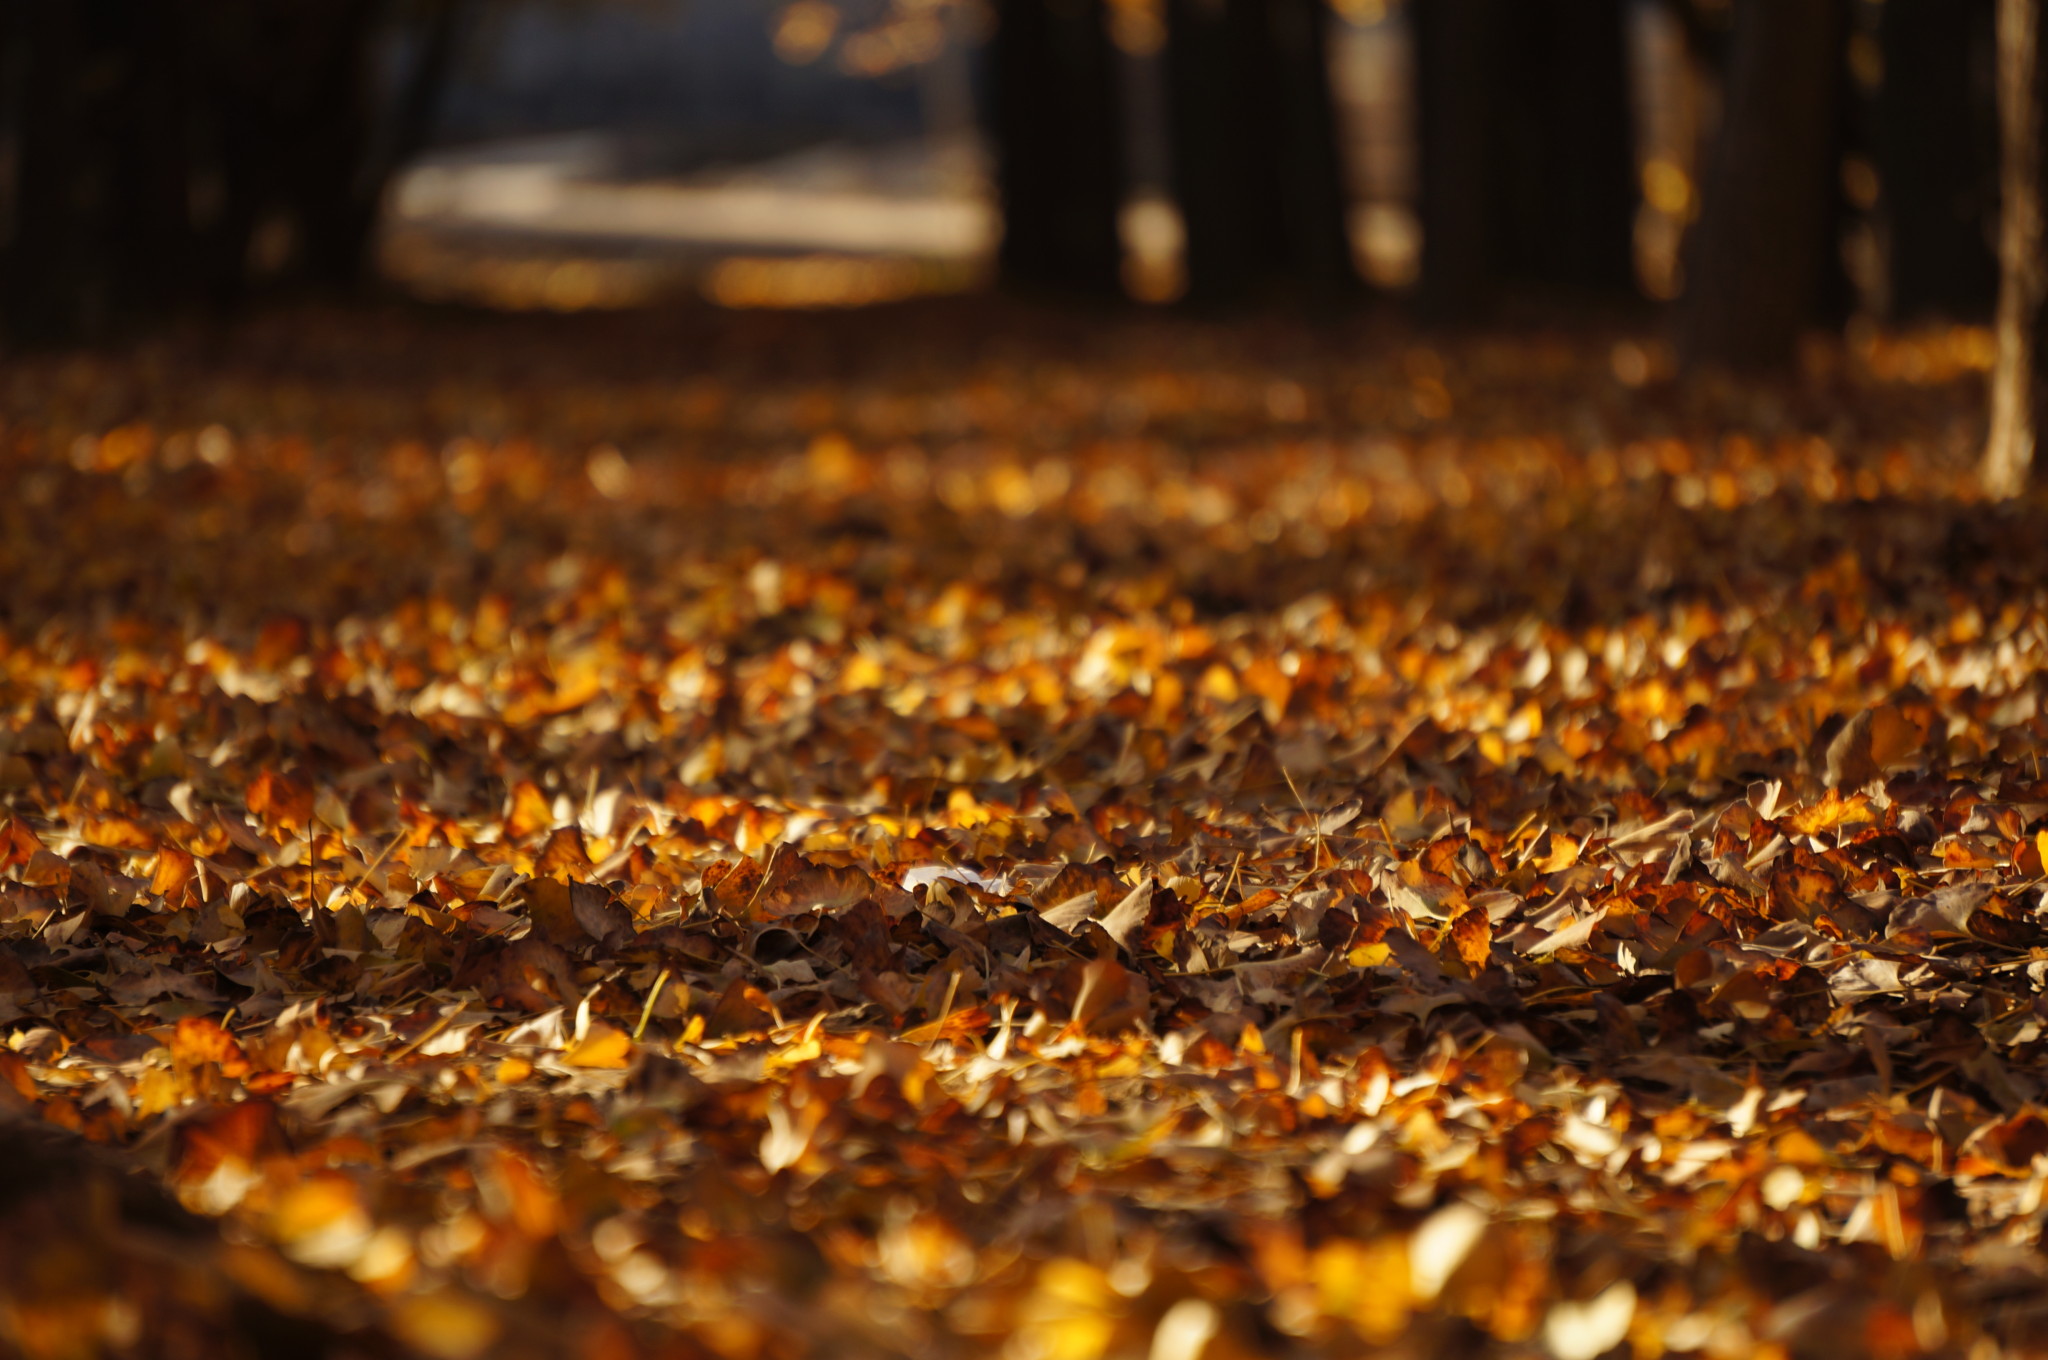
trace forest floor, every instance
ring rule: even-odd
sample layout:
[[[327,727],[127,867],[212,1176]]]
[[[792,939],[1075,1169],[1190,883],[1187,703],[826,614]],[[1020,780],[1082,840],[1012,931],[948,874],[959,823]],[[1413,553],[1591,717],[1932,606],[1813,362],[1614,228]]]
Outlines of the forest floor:
[[[2048,549],[2038,505],[1986,507],[1972,489],[1986,344],[1975,331],[1853,336],[1772,385],[1675,376],[1658,346],[1628,331],[1424,336],[1384,323],[1312,327],[1041,313],[959,301],[857,314],[551,318],[295,311],[86,356],[16,359],[0,378],[0,1031],[6,1124],[59,1126],[101,1179],[22,1174],[0,1189],[0,1339],[31,1356],[270,1354],[497,1356],[1239,1360],[1342,1355],[1980,1357],[2048,1351],[2044,722]]]

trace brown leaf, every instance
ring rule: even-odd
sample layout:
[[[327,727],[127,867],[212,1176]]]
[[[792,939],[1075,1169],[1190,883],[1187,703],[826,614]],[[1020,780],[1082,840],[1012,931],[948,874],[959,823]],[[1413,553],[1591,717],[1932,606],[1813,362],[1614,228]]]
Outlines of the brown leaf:
[[[591,864],[580,829],[572,825],[554,829],[541,852],[535,859],[533,872],[536,877],[580,877],[588,874]]]
[[[556,879],[540,877],[521,885],[512,900],[523,906],[534,924],[534,930],[547,942],[559,948],[574,948],[586,943],[590,937],[575,909],[572,885]]]
[[[704,1032],[707,1038],[728,1038],[765,1032],[775,1024],[769,1000],[758,988],[735,978],[728,986],[707,1017]]]
[[[1452,922],[1450,932],[1457,955],[1468,968],[1476,972],[1485,968],[1491,960],[1492,928],[1484,911],[1469,908]]]
[[[543,938],[528,937],[511,943],[489,942],[472,954],[458,971],[454,980],[458,986],[474,987],[491,1005],[511,1005],[529,1012],[539,1012],[568,1004],[580,994],[564,952]]]
[[[815,865],[805,865],[785,879],[778,873],[775,885],[762,893],[759,904],[767,916],[784,916],[814,911],[831,913],[841,911],[871,896],[878,889],[875,880],[859,868]]]

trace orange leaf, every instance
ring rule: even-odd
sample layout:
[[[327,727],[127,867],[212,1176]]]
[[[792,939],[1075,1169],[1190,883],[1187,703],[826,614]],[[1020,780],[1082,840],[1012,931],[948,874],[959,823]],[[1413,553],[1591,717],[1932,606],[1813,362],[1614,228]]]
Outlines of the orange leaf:
[[[151,830],[130,818],[118,816],[106,816],[89,819],[84,828],[83,839],[89,844],[109,849],[136,852],[147,852],[157,849],[158,838]]]
[[[251,1071],[251,1066],[238,1042],[218,1022],[200,1017],[187,1017],[178,1021],[168,1046],[175,1062],[181,1066],[191,1068],[211,1062],[219,1066],[223,1074],[231,1078],[243,1077]]]
[[[31,1102],[39,1099],[39,1092],[24,1060],[12,1052],[0,1050],[0,1082],[4,1082],[6,1088]]]
[[[1493,932],[1485,911],[1475,908],[1466,910],[1453,921],[1450,932],[1458,957],[1471,969],[1476,971],[1484,969],[1490,961]]]
[[[181,850],[166,846],[158,852],[150,886],[151,893],[169,898],[180,895],[196,874],[196,865],[192,856]]]
[[[1868,798],[1859,794],[1844,799],[1835,789],[1829,789],[1818,803],[1785,817],[1783,823],[1803,835],[1813,835],[1842,826],[1868,824],[1876,821],[1877,817]]]
[[[314,794],[310,787],[277,772],[265,770],[250,784],[245,798],[250,813],[288,829],[299,830],[309,826],[313,816]]]
[[[588,874],[591,864],[580,829],[566,825],[553,831],[540,854],[535,860],[533,872],[536,877]]]
[[[33,830],[17,819],[9,819],[4,825],[0,825],[0,871],[28,862],[37,852],[46,848],[43,843]]]
[[[505,833],[509,839],[518,840],[532,835],[553,825],[553,815],[548,800],[536,784],[529,780],[522,780],[513,787],[511,798],[511,806],[506,816]]]

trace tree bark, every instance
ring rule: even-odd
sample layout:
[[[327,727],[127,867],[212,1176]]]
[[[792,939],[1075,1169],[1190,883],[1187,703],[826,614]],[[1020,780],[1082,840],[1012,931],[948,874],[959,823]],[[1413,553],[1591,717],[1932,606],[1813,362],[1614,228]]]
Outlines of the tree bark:
[[[1494,81],[1499,66],[1500,33],[1494,22],[1494,0],[1418,0],[1411,8],[1415,39],[1419,140],[1419,214],[1422,232],[1420,286],[1423,310],[1440,319],[1466,319],[1480,312],[1497,293],[1500,265],[1494,254]]]
[[[1723,124],[1707,184],[1687,293],[1682,349],[1690,360],[1756,370],[1789,364],[1801,332],[1814,321],[1833,270],[1837,243],[1830,238],[1838,192],[1840,136],[1838,103],[1847,19],[1845,0],[1737,0]]]
[[[1884,73],[1876,101],[1874,150],[1882,188],[1881,214],[1887,238],[1888,312],[1897,319],[1928,315],[1987,320],[1992,314],[1998,289],[1998,267],[1991,241],[1998,181],[1993,0],[1886,0],[1879,19]]]
[[[1482,313],[1505,289],[1521,286],[1623,297],[1633,289],[1632,233],[1637,200],[1622,0],[1417,0],[1413,6],[1419,82],[1424,303],[1438,317],[1461,320]]]
[[[108,107],[127,75],[124,53],[103,34],[117,22],[88,25],[84,6],[45,3],[10,6],[8,40],[12,79],[6,118],[15,146],[12,223],[0,267],[0,317],[14,336],[38,341],[63,339],[94,330],[105,320],[115,285],[112,234],[115,217],[110,200],[118,187]],[[100,81],[87,82],[85,72],[99,67]]]
[[[372,54],[384,0],[193,0],[19,0],[0,11],[6,53],[0,119],[16,150],[0,257],[0,328],[17,340],[55,344],[93,337],[110,326],[199,303],[233,303],[252,284],[250,239],[266,217],[283,219],[297,245],[271,282],[351,284],[360,276],[383,184],[396,161],[373,156]],[[445,50],[427,68],[445,73]]]
[[[1998,0],[1997,25],[2001,185],[1999,236],[2000,288],[1996,319],[1996,355],[1990,383],[1990,432],[1980,474],[1985,493],[1998,499],[2018,496],[2025,490],[2035,447],[2035,330],[2042,292],[2040,175],[2039,0]]]
[[[1102,0],[999,0],[991,73],[993,122],[1004,230],[998,265],[1005,283],[1027,289],[1111,296],[1120,290],[1121,254],[1118,226],[1123,174],[1112,56]]]
[[[1327,15],[1323,0],[1170,0],[1166,59],[1172,136],[1174,189],[1185,221],[1188,297],[1197,302],[1232,303],[1276,291],[1319,303],[1341,299],[1358,285],[1347,231],[1347,203],[1328,72]]]
[[[369,263],[376,223],[386,190],[396,174],[429,144],[438,123],[460,39],[472,8],[467,0],[429,0],[417,40],[418,52],[402,84],[394,107],[368,143],[365,166],[350,187],[352,200],[345,234],[336,240],[331,264],[323,265],[316,256],[315,268],[333,282],[346,283],[359,279]]]

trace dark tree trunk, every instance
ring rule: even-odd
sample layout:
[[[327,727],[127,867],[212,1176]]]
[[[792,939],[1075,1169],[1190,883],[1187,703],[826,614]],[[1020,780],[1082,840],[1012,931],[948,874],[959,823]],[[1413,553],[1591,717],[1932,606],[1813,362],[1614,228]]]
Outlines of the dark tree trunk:
[[[365,126],[375,123],[375,135],[369,139],[363,167],[352,186],[353,204],[345,235],[336,243],[330,262],[315,261],[315,269],[331,282],[346,283],[358,279],[368,263],[376,221],[386,188],[398,171],[428,145],[436,126],[469,6],[464,0],[428,0],[412,63],[401,85],[389,117],[380,122],[367,116]]]
[[[1838,250],[1831,232],[1837,216],[1841,124],[1839,101],[1847,18],[1846,0],[1737,0],[1722,127],[1705,190],[1684,308],[1683,349],[1690,360],[1753,369],[1789,363],[1801,332],[1814,322],[1827,296]]]
[[[17,340],[56,342],[90,337],[112,324],[198,302],[232,302],[253,282],[351,284],[360,277],[382,187],[400,157],[416,148],[402,109],[381,157],[376,151],[371,58],[387,0],[191,0],[18,0],[0,10],[0,121],[15,151],[0,253],[0,328]],[[426,38],[420,76],[405,104],[429,108],[447,67],[455,0],[435,0],[443,9]]]
[[[254,283],[289,280],[349,283],[359,274],[377,187],[366,183],[374,120],[369,63],[382,0],[301,0],[284,8],[262,0],[210,0],[194,17],[204,27],[199,46],[212,117],[209,141],[215,152],[224,205],[210,233],[214,292],[228,301]]]
[[[90,332],[105,324],[124,285],[133,286],[142,262],[129,255],[141,234],[128,219],[142,143],[155,141],[136,126],[138,33],[148,16],[120,0],[75,4],[17,4],[10,7],[8,39],[12,79],[6,118],[15,148],[12,221],[0,284],[0,313],[16,335],[54,340]]]
[[[1320,0],[1169,0],[1167,65],[1175,192],[1186,224],[1188,296],[1202,302],[1232,302],[1275,291],[1314,301],[1340,300],[1357,288],[1348,236],[1346,196],[1329,81],[1325,7]]]
[[[1000,0],[991,72],[993,116],[1004,232],[998,263],[1005,283],[1029,289],[1111,296],[1120,289],[1121,255],[1118,226],[1123,184],[1113,58],[1102,0]]]
[[[1993,0],[1886,0],[1880,13],[1884,79],[1877,95],[1875,149],[1882,190],[1882,215],[1888,240],[1889,305],[1892,316],[1906,318],[1928,315],[1981,319],[1990,316],[1997,290],[1997,264],[1991,241],[1997,189]]]
[[[1462,318],[1477,314],[1496,293],[1501,271],[1492,246],[1495,236],[1495,84],[1503,43],[1495,17],[1496,0],[1418,0],[1411,8],[1414,35],[1419,141],[1419,214],[1422,231],[1421,285],[1423,308],[1437,317]]]
[[[365,265],[366,246],[372,231],[382,184],[370,182],[376,112],[372,103],[374,73],[371,68],[378,5],[356,0],[327,0],[302,50],[307,76],[306,87],[293,102],[293,122],[301,131],[297,155],[286,158],[281,167],[281,189],[299,221],[302,240],[300,269],[309,282],[345,287],[356,282]]]
[[[1633,288],[1632,233],[1637,200],[1622,0],[1413,0],[1421,151],[1420,213],[1423,231],[1423,298],[1427,310],[1454,320],[1481,314],[1506,289],[1527,286],[1624,297]]]

